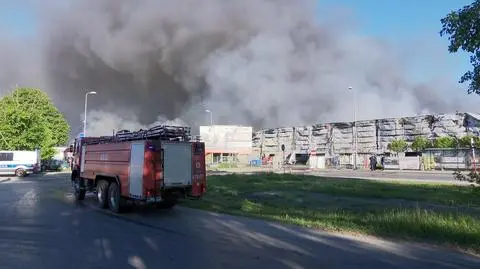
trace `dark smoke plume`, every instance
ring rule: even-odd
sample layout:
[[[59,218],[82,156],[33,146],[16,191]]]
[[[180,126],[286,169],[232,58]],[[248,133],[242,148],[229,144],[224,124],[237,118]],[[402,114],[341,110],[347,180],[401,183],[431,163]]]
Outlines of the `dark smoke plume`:
[[[215,123],[252,125],[257,128],[264,127],[294,126],[334,120],[352,120],[352,94],[346,89],[351,85],[357,90],[359,117],[364,118],[410,115],[423,112],[451,112],[454,106],[438,91],[425,85],[416,85],[407,81],[405,71],[391,48],[377,40],[356,36],[339,20],[324,24],[319,23],[315,0],[140,0],[101,0],[65,1],[36,4],[40,17],[40,26],[32,43],[3,36],[0,45],[0,84],[4,89],[16,84],[41,87],[50,92],[61,110],[65,113],[72,124],[74,133],[81,131],[84,94],[88,90],[95,90],[99,94],[89,99],[89,134],[109,134],[113,130],[143,127],[155,122],[176,121],[194,126],[209,124],[206,108],[212,111]]]

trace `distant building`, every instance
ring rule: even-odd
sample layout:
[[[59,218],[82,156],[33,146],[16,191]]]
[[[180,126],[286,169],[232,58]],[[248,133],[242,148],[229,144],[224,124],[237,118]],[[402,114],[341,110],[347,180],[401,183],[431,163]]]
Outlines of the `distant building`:
[[[409,117],[356,121],[357,131],[357,165],[362,165],[371,154],[389,154],[387,147],[390,142],[396,139],[403,139],[410,143],[414,141],[416,137],[423,136],[429,139],[444,136],[454,136],[459,138],[468,134],[479,135],[480,127],[480,114],[474,113],[457,113],[453,114],[428,115]],[[335,123],[325,123],[308,126],[268,129],[255,132],[253,139],[253,149],[257,154],[275,157],[282,156],[281,145],[285,145],[285,157],[289,160],[292,154],[296,160],[306,160],[312,152],[319,156],[323,156],[328,164],[329,159],[335,159],[336,162],[353,164],[354,142],[354,133],[353,122],[339,122]]]
[[[67,147],[56,147],[54,148],[55,150],[55,154],[52,159],[57,160],[62,160],[62,161],[66,159],[67,156],[65,156],[65,149],[66,151]]]
[[[200,136],[202,141],[205,142],[207,162],[212,163],[247,163],[249,157],[252,153],[252,138],[253,128],[251,127],[231,125],[214,125],[210,126],[200,126]]]

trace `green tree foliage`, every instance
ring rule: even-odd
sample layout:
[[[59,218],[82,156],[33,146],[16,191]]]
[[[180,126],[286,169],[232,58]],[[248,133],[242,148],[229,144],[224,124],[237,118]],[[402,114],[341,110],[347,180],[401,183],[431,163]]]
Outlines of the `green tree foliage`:
[[[427,148],[430,147],[430,142],[427,138],[422,136],[417,136],[411,146],[412,150],[416,151],[417,152],[421,152]]]
[[[440,137],[435,140],[434,143],[433,147],[436,148],[455,148],[457,143],[454,137],[444,136],[444,137]]]
[[[401,139],[397,139],[395,140],[394,140],[390,143],[389,143],[387,147],[388,149],[389,150],[397,153],[404,152],[408,149],[408,144],[405,140]]]
[[[471,147],[471,138],[475,139],[474,140],[474,143],[475,147],[480,147],[480,138],[476,136],[468,135],[459,139],[459,146],[462,147],[467,147],[467,148]]]
[[[0,149],[7,150],[34,150],[37,148],[41,149],[43,159],[51,158],[54,154],[54,146],[67,144],[70,127],[63,116],[54,105],[52,101],[46,93],[38,89],[21,88],[16,90],[11,94],[0,99]]]
[[[450,53],[455,53],[460,49],[472,54],[470,61],[473,66],[473,70],[467,72],[460,78],[460,83],[470,82],[468,89],[468,93],[473,93],[480,94],[480,0],[475,0],[472,4],[465,6],[459,10],[450,12],[447,16],[441,19],[442,27],[440,34],[442,36],[448,36],[450,43],[448,49]]]

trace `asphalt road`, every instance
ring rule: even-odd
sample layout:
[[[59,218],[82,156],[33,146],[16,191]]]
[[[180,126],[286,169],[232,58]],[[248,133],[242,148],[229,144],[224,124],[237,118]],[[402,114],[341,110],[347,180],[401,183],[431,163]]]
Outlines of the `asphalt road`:
[[[237,217],[215,214],[178,207],[170,210],[139,209],[120,216],[93,208],[91,198],[80,204],[74,204],[66,175],[58,174],[45,176],[32,176],[25,179],[0,183],[0,269],[11,269],[117,268],[194,268],[198,269],[235,268],[289,269],[346,268],[403,268],[407,269],[422,268],[480,268],[480,259],[456,252],[413,244],[403,244],[373,239],[362,239]]]

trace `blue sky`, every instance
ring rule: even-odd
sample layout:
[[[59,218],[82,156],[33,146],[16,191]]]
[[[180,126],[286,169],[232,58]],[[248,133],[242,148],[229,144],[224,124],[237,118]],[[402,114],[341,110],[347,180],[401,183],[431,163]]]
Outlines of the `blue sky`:
[[[441,38],[438,33],[441,27],[440,19],[452,10],[460,8],[473,2],[473,0],[378,0],[319,0],[319,16],[323,15],[322,11],[335,7],[340,7],[348,10],[356,23],[360,33],[384,39],[399,49],[410,50],[412,46],[417,47],[416,54],[411,58],[419,58],[410,65],[410,71],[413,77],[419,79],[427,77],[431,79],[438,77],[446,77],[455,83],[463,73],[470,68],[467,54],[462,53],[454,54],[449,54],[447,50],[448,42],[445,38]],[[32,3],[32,0],[0,0],[0,32],[5,30],[16,35],[28,35],[35,32],[36,23],[34,9],[27,3]]]
[[[36,20],[35,12],[29,5],[30,0],[19,0],[16,3],[15,0],[0,0],[0,31],[7,31],[10,33],[18,35],[27,35],[35,32]]]
[[[450,81],[457,82],[460,76],[471,67],[468,54],[460,52],[455,54],[448,54],[448,40],[438,34],[441,29],[440,20],[451,11],[459,9],[466,5],[471,4],[474,0],[349,0],[320,0],[320,15],[325,8],[340,7],[350,10],[359,30],[364,34],[384,39],[398,48],[410,48],[415,44],[419,48],[416,55],[420,56],[417,61],[413,64],[411,72],[415,78],[425,77],[434,78],[447,76]]]

